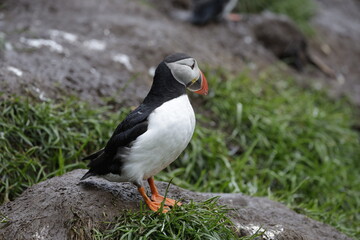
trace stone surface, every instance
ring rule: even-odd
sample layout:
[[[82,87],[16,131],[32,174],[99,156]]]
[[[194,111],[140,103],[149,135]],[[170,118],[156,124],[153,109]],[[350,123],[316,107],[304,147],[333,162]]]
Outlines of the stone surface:
[[[82,182],[79,180],[87,170],[76,170],[61,176],[50,179],[35,185],[26,190],[22,195],[13,201],[0,206],[0,213],[7,218],[8,222],[0,224],[0,239],[50,239],[54,240],[73,239],[91,239],[90,230],[102,222],[114,219],[121,210],[134,209],[139,209],[141,198],[135,186],[129,183],[114,183],[101,179],[92,177]],[[283,204],[272,201],[266,198],[251,197],[238,194],[196,193],[171,185],[169,189],[168,196],[175,199],[184,199],[184,203],[190,200],[202,201],[214,196],[220,196],[219,203],[233,209],[229,214],[242,235],[254,234],[259,228],[265,232],[262,239],[268,240],[273,239],[292,240],[351,240],[347,237],[329,226],[306,217],[286,208]],[[165,192],[168,183],[156,182],[160,192]]]

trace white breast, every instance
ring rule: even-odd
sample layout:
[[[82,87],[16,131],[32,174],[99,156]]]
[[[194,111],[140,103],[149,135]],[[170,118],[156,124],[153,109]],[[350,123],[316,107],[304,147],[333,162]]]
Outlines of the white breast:
[[[178,157],[188,144],[193,134],[195,126],[195,116],[187,95],[182,95],[163,104],[152,112],[149,117],[149,121],[148,130],[142,135],[135,140],[129,152],[125,158],[121,176],[124,181],[137,182],[150,177],[153,176],[166,167]]]

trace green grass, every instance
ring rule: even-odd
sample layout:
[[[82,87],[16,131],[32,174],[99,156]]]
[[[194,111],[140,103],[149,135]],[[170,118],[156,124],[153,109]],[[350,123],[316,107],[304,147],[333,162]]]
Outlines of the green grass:
[[[314,16],[315,12],[316,6],[313,0],[241,0],[238,4],[238,9],[240,12],[253,13],[258,13],[267,10],[271,11],[275,13],[287,15],[290,18],[299,26],[301,30],[310,35],[315,33],[310,24],[310,19]]]
[[[107,223],[104,230],[94,230],[94,239],[160,239],[164,240],[169,239],[213,239],[239,239],[235,232],[235,228],[230,220],[227,216],[228,209],[223,206],[217,204],[217,198],[213,198],[199,203],[191,202],[180,207],[177,206],[166,214],[162,214],[151,212],[146,209],[134,212],[130,211],[126,211],[121,213],[114,222]],[[255,237],[239,238],[242,239],[253,239]]]
[[[80,103],[74,99],[60,104],[56,104],[51,102],[33,103],[22,98],[11,98],[11,99],[0,102],[0,149],[0,202],[7,201],[13,199],[29,186],[53,176],[62,174],[68,171],[79,168],[85,168],[87,164],[79,160],[85,155],[84,146],[88,152],[97,150],[99,146],[104,145],[107,138],[112,132],[114,119],[109,118],[104,107],[93,110],[87,105]],[[123,118],[120,113],[113,117]]]
[[[360,238],[360,191],[359,158],[360,154],[359,134],[351,129],[355,115],[354,108],[344,100],[330,100],[323,92],[298,88],[293,80],[271,71],[262,72],[257,80],[250,79],[248,73],[233,78],[220,71],[207,72],[210,89],[208,97],[194,96],[198,122],[194,137],[186,151],[166,170],[157,175],[157,179],[167,181],[173,178],[173,184],[195,191],[228,192],[240,192],[254,196],[265,196],[288,205],[292,209],[318,220],[332,225],[341,231],[355,238]],[[0,176],[1,180],[0,191],[1,201],[15,198],[28,186],[52,176],[60,174],[86,165],[79,160],[87,154],[103,146],[117,124],[129,110],[125,109],[120,113],[109,113],[109,108],[99,108],[93,111],[89,106],[74,99],[61,103],[46,102],[40,103],[17,98],[11,98],[0,103]],[[196,227],[185,220],[191,211],[200,211],[205,214],[206,210],[216,206],[211,203],[208,207],[195,203],[182,207],[166,215],[148,215],[126,212],[114,223],[110,223],[106,231],[98,231],[94,233],[99,239],[124,232],[134,233],[140,227],[143,238],[146,234],[163,234],[152,232],[155,224],[160,222],[174,230],[171,234],[191,234],[191,229]],[[211,232],[211,225],[205,224],[196,237]],[[210,234],[227,234],[224,229],[214,231]],[[181,219],[184,228],[178,224],[172,225],[175,219]],[[132,224],[136,220],[144,220],[145,225]],[[222,209],[216,217],[220,219],[225,214]],[[188,226],[190,232],[182,232]]]

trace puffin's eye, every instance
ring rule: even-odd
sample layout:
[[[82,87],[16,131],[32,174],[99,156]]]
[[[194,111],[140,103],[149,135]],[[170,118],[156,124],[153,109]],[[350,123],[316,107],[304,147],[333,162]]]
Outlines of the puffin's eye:
[[[195,65],[195,60],[191,66],[191,69],[194,69]]]

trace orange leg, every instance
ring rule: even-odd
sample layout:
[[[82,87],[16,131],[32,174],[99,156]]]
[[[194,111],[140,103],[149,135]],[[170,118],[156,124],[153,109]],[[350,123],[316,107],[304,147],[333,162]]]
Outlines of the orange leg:
[[[160,202],[160,203],[165,199],[165,205],[170,206],[174,206],[175,204],[179,206],[182,205],[180,202],[176,202],[175,200],[168,198],[166,198],[166,199],[162,196],[160,195],[155,184],[153,176],[148,179],[148,181],[151,191],[152,194],[151,199],[152,200],[155,202]]]
[[[151,201],[147,195],[146,196],[145,188],[142,186],[141,186],[137,188],[139,192],[143,198],[145,202],[151,210],[156,212],[157,211],[161,208],[161,202],[155,202]],[[162,212],[165,213],[169,211],[170,209],[168,207],[164,206]]]

